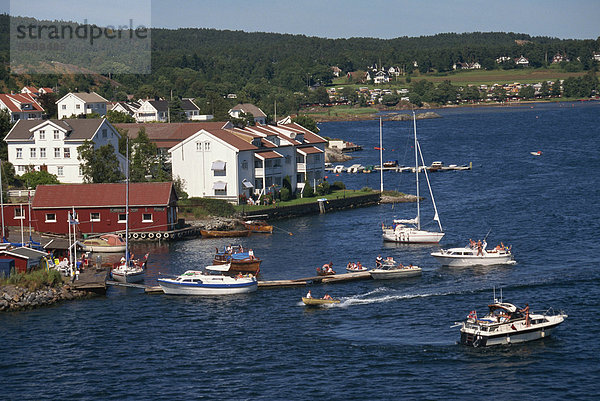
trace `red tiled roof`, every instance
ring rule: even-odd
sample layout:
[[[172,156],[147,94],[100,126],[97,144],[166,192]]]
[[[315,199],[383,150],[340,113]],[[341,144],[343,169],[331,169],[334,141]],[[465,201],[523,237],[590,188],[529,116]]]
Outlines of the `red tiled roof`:
[[[114,125],[117,129],[128,131],[129,138],[136,138],[140,129],[144,128],[147,135],[151,142],[155,143],[160,148],[168,148],[172,147],[196,133],[202,129],[209,131],[213,129],[222,129],[228,122],[199,122],[197,123],[119,123]]]
[[[126,183],[101,183],[99,184],[75,184],[53,185],[38,185],[32,204],[33,209],[55,208],[108,207],[124,207],[126,203]],[[168,205],[171,199],[171,194],[174,190],[171,182],[150,182],[146,183],[129,183],[129,207],[140,207],[149,206],[164,207]]]
[[[255,155],[260,157],[259,158],[267,159],[271,159],[282,158],[284,157],[280,154],[274,151],[258,151],[260,152],[255,152]]]
[[[306,154],[312,154],[323,153],[323,151],[313,146],[309,146],[311,147],[306,147],[298,148],[297,151]]]
[[[289,124],[282,124],[277,126],[293,131],[304,133],[304,138],[307,142],[312,143],[326,143],[327,141],[323,138],[309,130],[300,125],[296,123]]]
[[[11,112],[42,112],[44,111],[40,104],[37,103],[30,94],[0,94],[0,101],[6,105]],[[24,110],[19,106],[19,103],[23,104],[24,103],[31,104],[33,108],[32,109]]]

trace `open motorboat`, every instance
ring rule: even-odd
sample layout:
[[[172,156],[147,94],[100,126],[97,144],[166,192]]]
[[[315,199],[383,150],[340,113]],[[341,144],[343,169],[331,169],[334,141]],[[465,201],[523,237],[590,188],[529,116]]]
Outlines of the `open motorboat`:
[[[552,309],[542,313],[530,312],[528,304],[523,308],[519,308],[512,304],[496,300],[489,307],[489,312],[481,318],[477,317],[476,311],[471,311],[465,321],[457,323],[455,327],[460,326],[461,344],[476,347],[481,347],[505,344],[520,343],[535,340],[549,336],[554,329],[569,316],[564,313],[554,313]]]
[[[225,295],[247,293],[252,292],[257,290],[257,278],[252,274],[243,275],[240,273],[236,276],[231,276],[224,274],[229,272],[230,265],[214,265],[212,266],[207,266],[204,271],[189,270],[182,274],[174,278],[158,278],[158,283],[166,294],[177,295]]]
[[[231,246],[233,245],[224,246],[223,251],[219,251],[217,247],[213,262],[214,265],[221,265],[226,264],[231,265],[230,271],[234,273],[236,272],[249,273],[256,275],[260,272],[260,265],[262,260],[254,255],[253,249],[244,249],[241,245]]]
[[[83,241],[78,243],[82,250],[86,252],[105,253],[118,253],[125,252],[126,246],[126,242],[121,238],[117,235],[113,234],[104,234],[97,238],[89,238]]]
[[[266,221],[260,220],[247,220],[242,222],[242,223],[247,230],[249,230],[253,233],[272,233],[273,231],[273,225],[268,224]]]
[[[415,161],[416,193],[417,215],[414,219],[393,219],[393,226],[386,226],[382,223],[382,234],[384,241],[403,243],[439,243],[444,234],[431,187],[426,168],[422,168],[425,164],[416,133],[416,116],[413,111],[414,139]],[[434,215],[433,220],[436,221],[439,227],[439,231],[428,231],[421,228],[420,204],[419,181],[419,171],[424,173],[429,190],[434,211]],[[419,168],[419,154],[422,166]]]
[[[442,249],[436,252],[430,254],[444,266],[455,267],[461,267],[481,265],[486,266],[491,265],[514,264],[516,263],[511,252],[511,248],[507,247],[502,244],[497,246],[493,249],[486,249],[487,245],[486,241],[476,243],[471,241],[470,245],[460,248]]]
[[[317,274],[320,276],[334,275],[337,273],[332,269],[333,263],[329,263],[325,264],[321,267],[317,267],[316,270]]]
[[[340,303],[340,299],[336,299],[312,298],[302,297],[302,300],[305,305],[310,306],[317,306]]]
[[[411,265],[405,266],[401,264],[397,264],[392,258],[387,258],[381,265],[369,271],[373,279],[392,279],[410,277],[417,276],[422,274],[422,270],[420,267]]]
[[[360,262],[356,263],[351,263],[349,262],[346,268],[346,271],[351,272],[349,273],[362,272],[368,271],[368,268],[364,266],[361,265]]]

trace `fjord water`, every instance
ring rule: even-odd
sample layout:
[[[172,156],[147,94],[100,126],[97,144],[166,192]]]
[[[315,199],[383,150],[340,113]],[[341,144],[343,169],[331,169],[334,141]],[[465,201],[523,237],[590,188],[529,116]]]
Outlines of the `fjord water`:
[[[384,205],[275,222],[278,229],[271,235],[255,235],[238,241],[263,258],[262,279],[282,279],[312,276],[316,267],[331,260],[339,272],[350,259],[371,266],[377,253],[423,267],[422,278],[388,281],[366,281],[310,287],[316,297],[328,293],[342,300],[341,304],[321,309],[306,309],[299,300],[307,288],[264,289],[250,295],[216,298],[147,295],[136,289],[110,288],[106,297],[70,302],[37,310],[0,315],[2,399],[303,399],[397,399],[402,398],[451,399],[480,398],[588,399],[597,393],[600,322],[596,314],[600,306],[598,262],[600,172],[600,102],[510,107],[468,108],[435,110],[444,118],[418,121],[418,132],[426,164],[438,159],[448,164],[474,163],[471,171],[435,173],[430,176],[444,230],[443,247],[459,246],[489,234],[488,243],[511,245],[518,264],[511,266],[452,269],[440,267],[429,253],[438,247],[385,244],[381,239],[381,223],[397,217],[414,218],[415,204]],[[458,345],[459,329],[449,327],[473,310],[484,313],[494,288],[503,290],[504,300],[540,311],[553,307],[570,315],[551,337],[531,343],[476,350]],[[225,241],[197,239],[152,247],[146,282],[154,285],[159,272],[173,274],[208,264],[215,248],[225,245]],[[321,123],[321,135],[354,141],[365,148],[352,163],[378,164],[378,121]],[[384,159],[398,159],[401,164],[412,165],[412,122],[384,122]],[[379,187],[379,174],[328,176],[329,181],[343,180],[349,188]],[[385,188],[414,194],[414,174],[385,173]],[[432,210],[424,185],[423,222],[431,220]],[[544,153],[537,158],[528,152],[539,150]]]

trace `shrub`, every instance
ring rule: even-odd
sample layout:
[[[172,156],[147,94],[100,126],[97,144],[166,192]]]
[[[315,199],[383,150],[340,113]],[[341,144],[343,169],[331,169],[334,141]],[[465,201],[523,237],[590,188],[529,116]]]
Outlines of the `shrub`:
[[[341,181],[335,181],[331,186],[332,190],[341,190],[346,189],[346,188],[345,184]]]
[[[289,189],[284,187],[285,188],[282,188],[280,192],[280,196],[282,201],[287,201],[291,199],[291,194]]]
[[[317,185],[316,190],[317,195],[321,196],[329,194],[331,192],[330,185],[327,181],[324,181]]]
[[[303,192],[303,196],[304,198],[313,197],[314,195],[314,191],[312,187],[309,183],[305,183],[305,186]]]
[[[366,186],[362,188],[361,191],[364,192],[371,192],[373,191],[372,188]]]
[[[189,210],[193,212],[196,217],[203,215],[207,215],[226,217],[232,216],[235,212],[234,206],[225,200],[206,198],[190,198],[186,200],[180,200],[177,205],[184,208],[189,206]]]

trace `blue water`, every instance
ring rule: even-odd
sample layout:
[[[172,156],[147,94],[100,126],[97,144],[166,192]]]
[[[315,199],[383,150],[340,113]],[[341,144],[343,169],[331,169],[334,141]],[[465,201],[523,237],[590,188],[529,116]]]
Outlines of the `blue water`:
[[[202,298],[147,295],[136,289],[110,288],[106,297],[70,302],[43,309],[0,315],[2,400],[77,399],[130,400],[249,399],[324,399],[347,400],[416,398],[423,399],[595,399],[600,372],[598,339],[600,298],[598,264],[600,140],[600,102],[512,107],[438,110],[441,119],[418,121],[418,132],[426,162],[473,163],[473,170],[430,175],[445,234],[441,246],[461,246],[470,238],[482,238],[491,230],[487,242],[511,244],[518,262],[516,266],[457,269],[441,268],[429,254],[436,247],[383,244],[379,225],[396,217],[415,217],[415,204],[386,205],[281,221],[274,235],[257,235],[238,241],[263,258],[262,275],[265,280],[311,276],[317,267],[330,260],[339,271],[350,259],[370,266],[378,253],[424,268],[420,278],[381,282],[367,281],[311,287],[314,295],[330,294],[342,298],[342,304],[324,309],[307,309],[299,302],[306,288],[260,290],[249,295],[220,298]],[[457,345],[458,329],[449,327],[475,309],[483,313],[495,287],[502,288],[505,300],[520,305],[527,303],[535,310],[562,309],[570,316],[550,338],[526,344],[477,350]],[[215,247],[224,245],[224,241],[196,239],[152,248],[146,281],[154,285],[158,273],[180,273],[209,263]],[[321,134],[353,141],[366,147],[353,162],[372,165],[378,162],[378,121],[321,123]],[[384,122],[384,159],[398,159],[401,164],[412,165],[411,122]],[[342,180],[351,188],[379,187],[378,174],[340,175],[329,181]],[[385,187],[414,194],[414,175],[385,173]],[[429,221],[433,213],[428,198],[423,204],[423,221]],[[542,150],[543,156],[533,157],[528,152]]]

